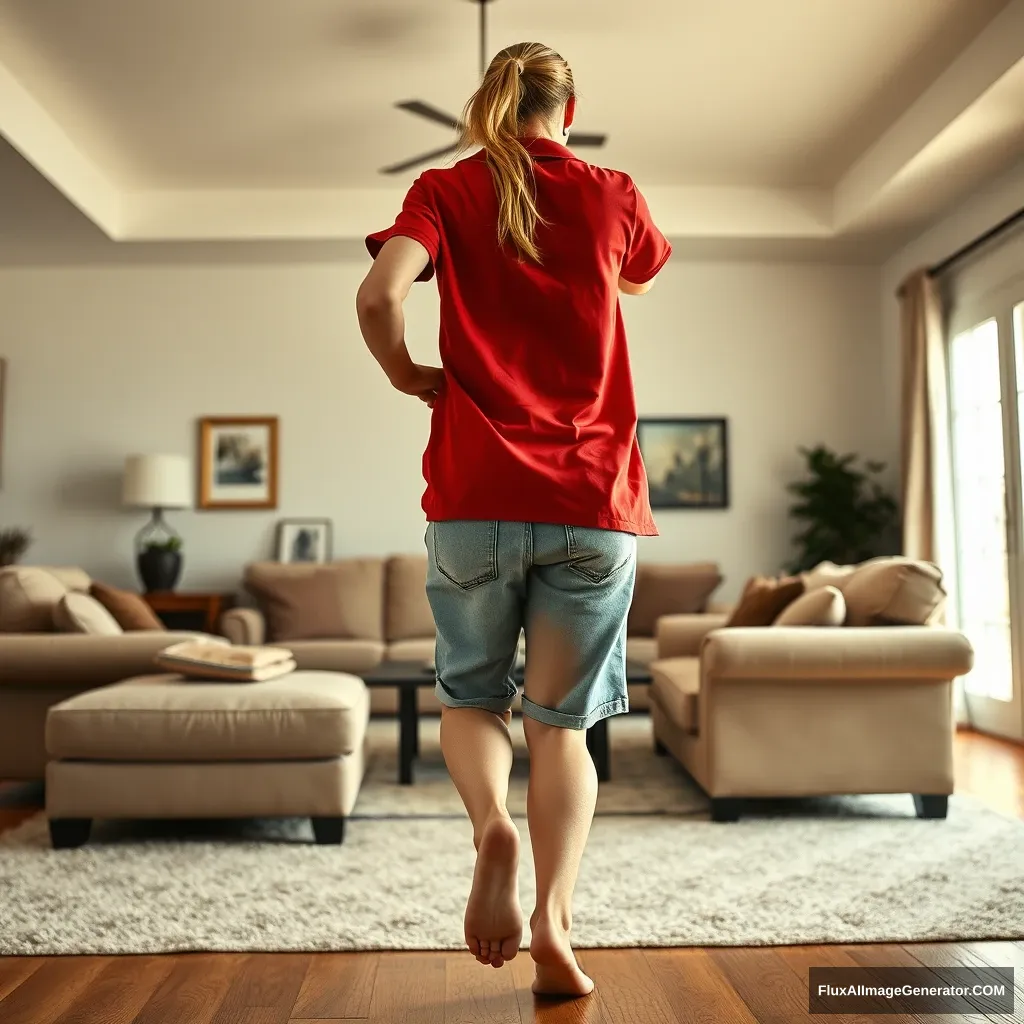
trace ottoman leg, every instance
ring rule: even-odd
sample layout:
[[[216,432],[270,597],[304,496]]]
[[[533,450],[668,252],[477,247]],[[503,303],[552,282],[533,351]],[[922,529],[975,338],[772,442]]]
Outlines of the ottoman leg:
[[[344,836],[345,818],[339,817],[315,817],[311,818],[316,843],[320,845],[337,845],[343,842]]]
[[[80,847],[87,842],[91,828],[91,818],[51,818],[48,823],[53,849],[63,849]]]

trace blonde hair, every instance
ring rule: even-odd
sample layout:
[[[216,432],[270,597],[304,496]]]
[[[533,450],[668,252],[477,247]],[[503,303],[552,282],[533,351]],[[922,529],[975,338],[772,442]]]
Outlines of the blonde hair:
[[[495,185],[499,208],[498,225],[499,245],[511,240],[522,261],[526,256],[540,264],[542,257],[534,239],[537,222],[546,223],[537,211],[532,160],[520,137],[529,121],[550,116],[574,94],[572,73],[566,61],[552,49],[540,43],[526,42],[506,47],[492,58],[480,86],[467,103],[462,118],[464,126],[459,142],[460,151],[475,145],[485,149]]]

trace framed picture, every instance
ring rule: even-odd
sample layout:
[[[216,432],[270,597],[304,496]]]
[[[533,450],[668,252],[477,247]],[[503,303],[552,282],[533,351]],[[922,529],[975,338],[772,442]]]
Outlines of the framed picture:
[[[327,519],[289,519],[278,522],[276,560],[288,563],[325,563],[331,559],[332,533],[331,522]]]
[[[728,471],[727,421],[723,418],[676,418],[672,419],[640,419],[638,426],[638,439],[648,475],[651,505],[655,508],[688,508],[723,509],[729,506]]]
[[[278,502],[278,421],[276,417],[224,417],[201,419],[199,435],[199,508],[206,509],[274,509]]]

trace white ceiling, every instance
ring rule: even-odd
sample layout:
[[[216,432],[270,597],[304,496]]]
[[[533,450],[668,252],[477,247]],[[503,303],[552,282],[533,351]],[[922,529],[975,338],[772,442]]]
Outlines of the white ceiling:
[[[922,223],[1024,153],[1024,0],[651,0],[627,7],[618,0],[497,0],[489,5],[489,51],[525,37],[546,41],[570,60],[580,94],[579,128],[609,133],[605,149],[580,151],[586,159],[631,171],[671,235],[699,239],[829,239],[846,234],[884,233]],[[419,98],[457,115],[478,79],[478,8],[462,0],[0,0],[0,132],[107,234],[122,239],[336,238],[356,236],[390,217],[415,170],[392,179],[377,168],[447,144],[453,133],[393,107],[397,100]]]

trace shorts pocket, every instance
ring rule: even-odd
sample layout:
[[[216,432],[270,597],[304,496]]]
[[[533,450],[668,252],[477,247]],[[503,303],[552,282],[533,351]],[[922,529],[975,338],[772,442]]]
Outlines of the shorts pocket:
[[[450,581],[463,589],[469,589],[497,579],[497,547],[498,521],[441,521],[430,524],[434,563],[438,571]]]
[[[636,554],[636,536],[630,533],[596,528],[566,526],[566,537],[569,557],[568,568],[578,575],[596,584],[602,583],[633,562]]]

